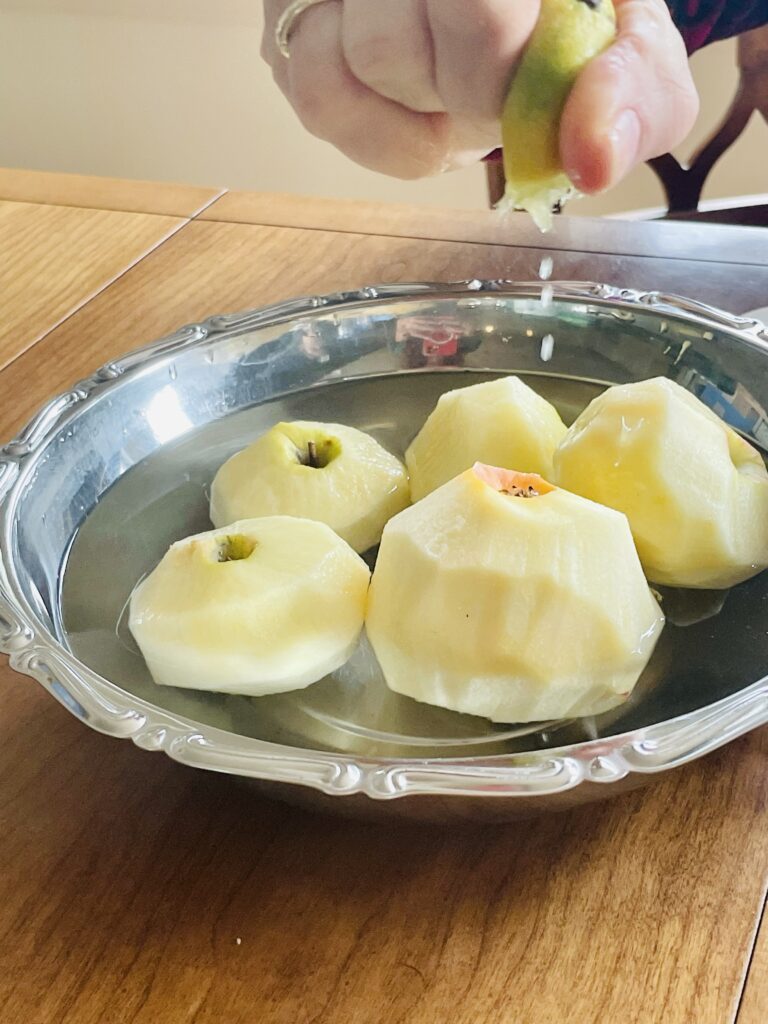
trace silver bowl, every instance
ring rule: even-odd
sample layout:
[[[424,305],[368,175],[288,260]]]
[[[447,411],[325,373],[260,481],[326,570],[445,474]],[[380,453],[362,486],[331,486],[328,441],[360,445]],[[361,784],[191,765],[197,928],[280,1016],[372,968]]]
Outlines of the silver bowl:
[[[104,367],[43,407],[19,436],[0,451],[0,647],[17,671],[33,677],[87,726],[197,767],[255,779],[272,793],[349,812],[440,818],[510,818],[610,795],[695,759],[768,720],[768,573],[726,593],[664,592],[669,626],[628,704],[601,717],[506,727],[428,707],[389,692],[364,641],[348,666],[304,692],[254,699],[163,688],[154,685],[125,626],[125,609],[132,589],[174,539],[207,528],[207,489],[218,464],[278,418],[335,419],[370,431],[395,453],[403,450],[442,391],[514,370],[556,403],[567,422],[605,385],[665,374],[689,388],[763,449],[768,449],[768,335],[763,325],[675,297],[576,283],[555,284],[552,303],[541,300],[541,285],[475,281],[449,285],[396,285],[294,301],[238,315],[212,317]]]

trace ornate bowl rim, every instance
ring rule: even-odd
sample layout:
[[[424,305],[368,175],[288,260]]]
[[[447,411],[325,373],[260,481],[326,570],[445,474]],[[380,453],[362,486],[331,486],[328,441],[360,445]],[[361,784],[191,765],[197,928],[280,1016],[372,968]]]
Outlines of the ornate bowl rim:
[[[585,782],[613,783],[631,774],[657,774],[696,759],[768,721],[768,676],[718,702],[668,721],[605,739],[529,753],[453,759],[370,758],[298,748],[238,736],[161,709],[126,692],[80,663],[53,635],[19,589],[11,548],[12,507],[23,484],[25,466],[66,423],[127,375],[174,354],[244,330],[267,327],[322,310],[329,311],[375,301],[438,297],[452,298],[493,293],[511,297],[531,297],[540,293],[542,282],[470,281],[451,283],[413,283],[365,287],[359,290],[297,299],[238,314],[218,316],[191,325],[110,363],[44,405],[13,440],[0,449],[0,652],[8,655],[13,669],[38,681],[51,695],[92,728],[114,737],[129,738],[142,749],[162,751],[178,762],[209,770],[307,787],[338,796],[360,793],[382,801],[413,795],[492,797],[540,797],[565,792]],[[758,320],[733,315],[695,301],[658,292],[649,293],[584,282],[553,282],[554,298],[607,303],[617,310],[641,307],[730,333],[768,356],[768,329]]]

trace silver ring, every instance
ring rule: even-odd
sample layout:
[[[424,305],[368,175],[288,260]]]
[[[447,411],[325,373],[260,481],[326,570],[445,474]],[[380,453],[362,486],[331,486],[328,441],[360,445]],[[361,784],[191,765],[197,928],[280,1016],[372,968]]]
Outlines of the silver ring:
[[[327,2],[327,0],[293,0],[284,11],[278,20],[275,30],[275,36],[277,47],[284,58],[290,59],[289,42],[290,34],[298,17],[305,11],[316,4]]]

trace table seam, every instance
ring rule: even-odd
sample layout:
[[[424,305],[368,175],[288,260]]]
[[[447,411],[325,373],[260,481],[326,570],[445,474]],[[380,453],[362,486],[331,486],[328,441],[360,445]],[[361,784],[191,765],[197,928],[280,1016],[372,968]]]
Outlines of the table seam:
[[[54,323],[47,327],[27,344],[4,363],[0,364],[0,374],[4,373],[18,360],[29,353],[50,335],[114,285],[128,273],[186,228],[196,218],[177,218],[180,222],[154,243],[143,253],[126,265],[117,273],[85,297]]]
[[[136,267],[191,224],[211,225],[228,224],[281,230],[310,231],[364,237],[401,238],[406,241],[445,242],[449,244],[473,245],[506,249],[530,249],[536,251],[549,251],[584,254],[584,250],[563,248],[549,249],[545,246],[523,245],[508,243],[426,237],[422,235],[388,234],[377,232],[326,227],[302,227],[291,224],[258,223],[251,221],[205,219],[200,216],[228,192],[225,188],[221,193],[213,197],[192,216],[176,218],[181,222],[108,281],[91,293],[65,315],[48,327],[5,363],[0,366],[1,375],[19,359],[27,354],[72,317],[79,313]],[[681,257],[663,257],[641,254],[605,252],[601,250],[595,250],[585,255],[639,259],[667,259],[679,262],[710,264],[718,260],[699,260]],[[173,215],[143,213],[139,211],[110,211],[100,207],[73,207],[79,209],[90,209],[105,212],[117,212],[134,213],[141,216],[159,216],[168,217]],[[727,263],[729,267],[764,267],[759,263]],[[48,203],[30,205],[64,205]],[[2,200],[14,203],[18,200]]]
[[[755,954],[763,925],[768,926],[768,880],[763,887],[763,898],[761,910],[756,916],[757,918],[744,968],[741,986],[736,1003],[735,1013],[733,1017],[733,1024],[739,1024],[745,995],[748,988]]]
[[[92,206],[85,204],[70,203],[57,201],[13,198],[0,195],[0,203],[12,203],[28,205],[46,206],[99,212],[133,214],[141,216],[171,217],[189,221],[195,220],[216,202],[228,193],[229,189],[223,188],[198,207],[188,213],[171,213],[166,211],[137,209],[126,209],[122,207],[116,207]]]
[[[226,218],[218,219],[196,217],[194,219],[206,224],[229,224],[256,227],[313,231],[345,235],[356,235],[373,237],[400,238],[407,241],[443,242],[453,244],[490,246],[501,248],[530,249],[538,251],[571,253],[587,255],[621,258],[665,260],[690,263],[713,264],[736,267],[756,267],[764,270],[765,263],[748,261],[725,261],[717,258],[705,259],[688,256],[675,256],[599,250],[591,250],[587,253],[584,249],[561,246],[552,246],[498,241],[436,237],[429,235],[414,235],[367,230],[363,227],[359,228],[339,228],[244,220]],[[215,199],[206,209],[214,205],[219,199]]]

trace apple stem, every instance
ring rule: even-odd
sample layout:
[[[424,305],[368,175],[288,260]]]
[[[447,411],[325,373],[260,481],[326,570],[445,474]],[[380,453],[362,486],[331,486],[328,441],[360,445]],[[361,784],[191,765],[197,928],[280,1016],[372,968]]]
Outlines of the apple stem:
[[[307,465],[312,468],[320,468],[317,456],[317,447],[315,441],[310,440],[307,444],[308,461]]]

